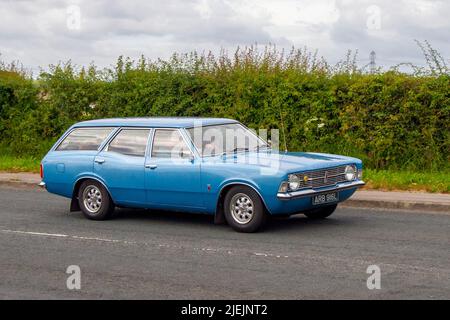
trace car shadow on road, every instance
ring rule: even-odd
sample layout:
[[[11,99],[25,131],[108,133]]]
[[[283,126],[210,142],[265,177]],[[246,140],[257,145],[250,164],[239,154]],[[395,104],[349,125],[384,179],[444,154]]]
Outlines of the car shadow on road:
[[[208,226],[214,226],[214,215],[209,215],[196,213],[192,213],[158,210],[121,208],[120,209],[116,209],[113,220],[119,220],[133,223],[136,222],[141,224],[152,223],[164,224],[168,226],[174,226],[199,227],[204,228]]]
[[[218,230],[227,230],[232,231],[232,229],[225,224],[219,225],[214,225],[214,216],[205,214],[191,213],[169,211],[121,208],[116,210],[114,220],[138,221],[139,223],[152,222],[156,221],[179,226],[196,226],[216,228]],[[312,231],[319,229],[323,230],[336,227],[340,227],[344,225],[352,224],[352,220],[347,217],[331,217],[321,220],[313,220],[306,218],[303,214],[298,214],[290,217],[270,217],[262,231],[267,232],[292,231],[298,232],[300,228]]]

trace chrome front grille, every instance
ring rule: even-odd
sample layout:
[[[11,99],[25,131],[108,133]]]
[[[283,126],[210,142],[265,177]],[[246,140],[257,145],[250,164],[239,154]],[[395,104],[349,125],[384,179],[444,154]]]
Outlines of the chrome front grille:
[[[297,174],[301,181],[301,189],[308,188],[318,188],[332,186],[342,182],[348,182],[345,178],[345,166],[336,167],[323,169],[299,173]]]

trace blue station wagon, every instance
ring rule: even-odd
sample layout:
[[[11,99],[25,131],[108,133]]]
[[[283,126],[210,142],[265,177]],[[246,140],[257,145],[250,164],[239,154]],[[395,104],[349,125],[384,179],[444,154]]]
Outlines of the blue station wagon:
[[[215,215],[215,223],[227,223],[234,229],[241,232],[256,232],[270,216],[286,216],[301,213],[312,219],[322,219],[332,214],[339,203],[349,198],[362,185],[362,160],[344,156],[318,153],[284,152],[274,151],[268,143],[236,120],[213,118],[147,118],[103,119],[80,122],[72,126],[55,144],[41,162],[41,186],[51,192],[71,199],[70,211],[81,211],[88,219],[101,220],[111,217],[115,207],[142,208],[202,213]]]

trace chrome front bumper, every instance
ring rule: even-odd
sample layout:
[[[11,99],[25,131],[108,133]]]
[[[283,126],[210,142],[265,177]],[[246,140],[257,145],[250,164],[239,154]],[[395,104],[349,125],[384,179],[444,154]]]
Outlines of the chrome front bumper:
[[[318,190],[309,189],[296,191],[292,192],[282,193],[281,192],[276,195],[279,200],[291,200],[293,199],[307,197],[334,191],[341,191],[354,188],[358,188],[363,186],[366,184],[362,181],[354,181],[352,182],[340,183],[334,186],[326,188],[322,188]]]
[[[46,187],[46,186],[45,182],[41,181],[38,185],[40,187],[45,189]]]

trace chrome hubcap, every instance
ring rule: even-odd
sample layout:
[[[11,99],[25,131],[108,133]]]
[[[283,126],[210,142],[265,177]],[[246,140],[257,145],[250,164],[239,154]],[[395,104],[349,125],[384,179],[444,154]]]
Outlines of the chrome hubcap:
[[[97,186],[92,185],[90,185],[84,189],[83,196],[83,201],[86,208],[90,213],[96,213],[100,210],[102,203],[102,195],[100,191]]]
[[[250,222],[253,217],[254,210],[254,206],[252,201],[248,195],[242,193],[238,193],[232,197],[230,205],[230,211],[233,218],[237,223],[242,224],[246,224]]]

